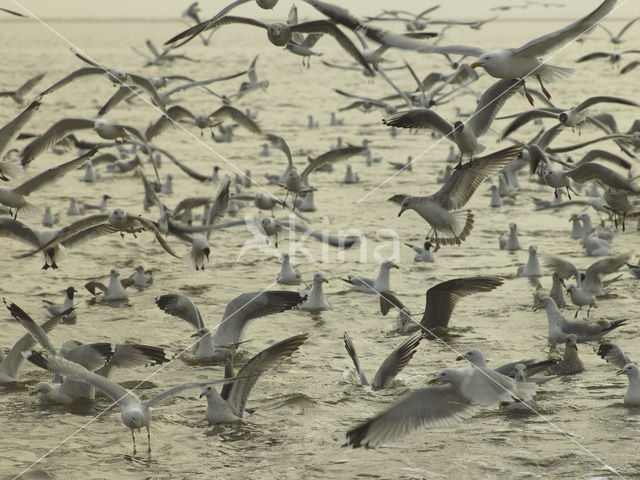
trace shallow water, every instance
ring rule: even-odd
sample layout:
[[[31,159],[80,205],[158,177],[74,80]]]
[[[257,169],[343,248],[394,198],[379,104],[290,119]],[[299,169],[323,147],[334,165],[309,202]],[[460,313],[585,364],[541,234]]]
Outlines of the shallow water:
[[[540,254],[560,255],[585,268],[593,262],[569,236],[571,208],[553,212],[534,212],[531,197],[552,199],[552,190],[520,176],[522,188],[515,205],[491,210],[487,185],[481,186],[468,205],[477,214],[473,232],[461,247],[442,247],[434,264],[412,263],[413,254],[402,242],[420,243],[429,228],[413,211],[397,218],[397,206],[385,200],[394,193],[428,194],[437,190],[436,173],[444,168],[449,144],[435,141],[426,133],[401,132],[395,139],[381,123],[382,113],[343,112],[344,126],[329,127],[329,113],[350,102],[334,94],[333,87],[374,97],[390,93],[382,79],[369,80],[358,73],[329,70],[313,58],[310,70],[301,66],[300,59],[269,44],[263,32],[239,27],[217,32],[214,46],[205,49],[196,40],[183,50],[201,63],[178,63],[165,69],[147,68],[129,46],[143,47],[147,37],[159,44],[184,27],[177,22],[55,22],[51,26],[97,61],[147,75],[170,72],[202,79],[242,70],[259,53],[258,76],[270,80],[269,90],[243,97],[236,106],[258,110],[261,128],[286,137],[298,166],[327,150],[339,137],[356,144],[369,137],[374,155],[384,160],[367,169],[363,156],[347,160],[364,181],[356,185],[340,185],[345,166],[337,163],[333,173],[312,173],[318,211],[310,215],[313,229],[363,234],[359,247],[343,253],[308,240],[290,255],[308,282],[316,270],[325,270],[331,283],[325,288],[334,310],[315,316],[296,311],[258,319],[248,328],[245,360],[270,344],[305,331],[311,337],[298,353],[258,381],[246,406],[258,411],[243,425],[208,427],[204,419],[205,404],[197,390],[184,392],[156,406],[151,426],[152,456],[147,458],[145,433],[138,435],[139,456],[131,459],[131,436],[104,396],[94,404],[65,407],[39,404],[28,391],[47,374],[29,365],[23,367],[21,384],[0,386],[4,428],[0,474],[9,479],[33,465],[30,478],[211,478],[212,474],[246,478],[533,478],[614,478],[605,463],[626,477],[640,477],[637,444],[640,417],[621,403],[628,381],[592,352],[589,344],[579,345],[586,373],[547,383],[539,396],[539,417],[486,410],[456,427],[420,430],[382,449],[353,450],[340,447],[344,432],[393,403],[402,393],[422,386],[441,367],[455,365],[456,353],[481,347],[492,365],[546,355],[547,315],[531,311],[533,288],[527,280],[515,278],[516,267],[526,262],[528,245],[537,244]],[[141,342],[180,352],[190,346],[190,325],[159,311],[153,298],[165,293],[186,293],[197,303],[208,327],[216,327],[227,302],[243,292],[278,288],[279,254],[293,245],[282,238],[278,250],[240,228],[212,235],[212,261],[202,273],[164,253],[146,232],[135,238],[112,235],[68,250],[57,271],[42,271],[39,255],[17,261],[13,257],[29,248],[15,241],[2,239],[0,293],[39,319],[41,299],[61,300],[67,285],[78,288],[78,323],[73,326],[59,326],[50,334],[55,344],[63,340]],[[447,344],[424,340],[395,388],[378,393],[340,381],[349,361],[341,337],[348,330],[369,376],[402,337],[393,332],[393,317],[381,317],[375,296],[348,292],[340,279],[351,273],[376,276],[380,259],[393,256],[402,269],[392,271],[391,287],[414,313],[422,311],[425,289],[447,279],[481,274],[505,277],[505,285],[495,291],[462,299],[451,320],[454,335]],[[167,130],[155,142],[198,171],[207,173],[217,164],[230,176],[249,167],[256,181],[263,184],[263,174],[283,172],[286,159],[278,152],[267,158],[257,156],[262,140],[238,128],[233,143],[218,144],[190,128]],[[1,86],[17,85],[36,72],[48,71],[37,92],[81,65],[62,40],[37,23],[3,23],[0,32],[6,67],[0,74]],[[156,219],[157,211],[143,212],[141,179],[129,174],[113,175],[101,167],[103,181],[91,185],[81,182],[84,171],[72,172],[56,187],[45,188],[30,197],[34,205],[50,204],[64,225],[78,218],[65,216],[69,195],[94,204],[104,192],[114,196],[109,205]],[[48,96],[26,131],[40,133],[60,117],[92,117],[115,89],[102,78],[84,78]],[[619,76],[606,62],[582,63],[570,79],[549,86],[555,102],[568,106],[597,94],[636,98],[637,72]],[[629,323],[609,336],[633,358],[638,358],[638,282],[625,272],[612,299],[602,300],[592,315],[610,320],[629,318]],[[188,352],[153,375],[153,369],[120,370],[114,376],[115,381],[149,380],[155,387],[139,391],[143,399],[181,382],[223,376],[222,366],[196,366]],[[155,283],[148,289],[130,292],[129,302],[116,306],[95,302],[83,286],[89,279],[106,279],[112,266],[127,276],[138,263],[155,270]],[[562,26],[551,22],[490,23],[479,32],[456,28],[456,42],[504,46]],[[219,186],[194,183],[166,159],[159,174],[173,173],[175,194],[161,197],[170,207],[187,195],[215,195]],[[107,118],[144,128],[160,114],[150,105],[137,101],[116,107]],[[570,66],[581,54],[608,47],[599,31],[583,44],[572,45],[553,59],[553,63]],[[389,56],[399,62],[406,57],[422,77],[433,69],[448,73],[448,67],[438,58],[401,52]],[[215,110],[219,102],[198,90],[178,95],[182,103],[199,114]],[[498,250],[498,238],[513,220],[518,223],[523,252],[511,253]],[[639,235],[632,224],[612,242],[616,253],[637,253]],[[412,172],[401,173],[357,203],[394,172],[387,163],[417,156],[429,147]],[[25,332],[5,314],[0,343],[6,350]],[[73,157],[72,152],[59,156],[47,152],[33,161],[28,176]],[[467,95],[438,107],[440,114],[453,119],[455,104],[467,112],[476,107],[474,97]],[[317,44],[327,60],[345,63],[349,59],[328,38]],[[581,133],[565,132],[557,144],[563,145],[600,135],[587,129]],[[614,108],[621,129],[626,129],[637,114],[632,108]],[[3,99],[2,124],[20,112],[10,100]],[[529,108],[519,96],[506,103],[504,114]],[[392,71],[390,75],[406,89],[412,86],[409,76]],[[540,127],[530,125],[518,132],[524,140],[531,138]],[[501,147],[490,133],[483,140],[489,152]],[[216,92],[233,92],[238,82],[212,86]],[[321,123],[318,130],[306,129],[309,112]],[[39,214],[18,218],[41,229]],[[631,30],[627,45],[632,48],[640,37]],[[477,85],[482,90],[494,81],[484,76]],[[186,254],[187,247],[170,238],[175,249]],[[547,274],[540,281],[548,289],[552,280]],[[281,195],[279,187],[267,186],[268,190]],[[250,205],[242,213],[257,214]],[[78,136],[95,140],[90,132]]]

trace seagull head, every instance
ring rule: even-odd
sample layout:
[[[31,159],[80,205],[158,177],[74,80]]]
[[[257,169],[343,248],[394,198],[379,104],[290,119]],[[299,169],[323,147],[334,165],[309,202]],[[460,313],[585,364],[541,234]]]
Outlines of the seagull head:
[[[395,268],[399,269],[400,267],[391,259],[385,259],[382,263],[382,265],[383,267],[388,269]]]
[[[114,268],[110,270],[110,276],[113,277],[118,277],[119,275],[119,271],[116,269]]]
[[[461,133],[464,131],[464,122],[457,120],[459,121],[454,122],[454,132]]]
[[[634,371],[638,372],[638,368],[635,364],[631,363],[628,363],[620,370],[616,372],[616,375],[620,375],[624,374],[629,375]]]
[[[569,117],[567,112],[561,112],[558,116],[558,121],[563,125],[565,125],[567,122]]]
[[[290,27],[283,23],[275,23],[273,24],[269,24],[267,30],[267,34],[269,39],[274,45],[283,47],[289,42],[291,35]]]
[[[407,197],[403,199],[401,209],[398,214],[399,218],[405,210],[413,208],[412,203],[412,199],[411,197]]]
[[[577,342],[577,336],[574,334],[569,334],[566,339],[566,348],[572,348],[576,351],[578,351]]]
[[[66,289],[66,296],[67,294],[68,298],[73,299],[75,291],[76,292],[78,291],[73,287],[71,286]]]
[[[433,247],[433,243],[432,245],[431,242],[427,241],[424,244],[424,249],[428,251]]]
[[[469,350],[463,354],[458,356],[456,359],[457,361],[466,360],[474,365],[479,366],[485,366],[486,362],[485,358],[483,354],[479,349],[474,348]]]
[[[314,284],[329,283],[326,277],[324,272],[320,271],[314,274]]]
[[[208,397],[214,390],[214,388],[212,385],[208,385],[204,387],[199,397],[200,398],[202,398],[204,396]]]

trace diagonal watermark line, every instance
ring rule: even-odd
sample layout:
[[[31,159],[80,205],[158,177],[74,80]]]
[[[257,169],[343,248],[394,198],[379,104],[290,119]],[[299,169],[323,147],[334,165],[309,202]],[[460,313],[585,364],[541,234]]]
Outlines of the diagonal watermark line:
[[[159,373],[170,364],[181,357],[193,347],[196,343],[200,342],[202,337],[196,339],[193,343],[175,355],[167,362],[159,367],[127,392],[124,396],[113,402],[108,406],[99,412],[56,445],[50,449],[43,455],[36,460],[12,479],[17,479],[48,457],[70,440],[75,437],[87,427],[101,417],[129,394],[135,395],[134,391],[139,387]],[[232,318],[262,294],[266,292],[278,282],[274,281],[250,299],[229,316],[222,319],[214,328],[218,328],[223,322]],[[206,335],[211,335],[211,332]]]
[[[557,432],[569,440],[591,457],[603,465],[605,468],[621,478],[626,478],[610,465],[578,441],[573,437],[575,436],[567,432],[558,426],[551,420],[539,412],[532,406],[502,385],[476,365],[465,359],[469,364],[471,368],[474,368],[481,373],[498,387],[508,393],[519,402],[524,405],[533,413],[539,417],[553,428]],[[412,317],[406,309],[400,309],[395,303],[391,302],[394,307],[402,312],[421,329],[433,337],[444,346],[452,351],[459,356],[463,356],[463,354],[441,337]],[[386,299],[383,294],[372,286],[368,286],[378,297]]]
[[[567,48],[572,44],[586,35],[608,17],[626,4],[630,0],[624,0],[621,4],[615,7],[600,20],[588,28],[564,45],[552,53],[544,61],[526,74],[522,79],[523,83],[525,78],[534,73]],[[453,135],[454,129],[450,132],[443,136],[418,155],[409,163],[393,174],[358,200],[356,203],[360,203],[366,199],[372,194],[405,170],[418,160],[428,153],[445,139],[449,139]],[[486,109],[515,87],[514,86],[507,89],[496,97],[481,109],[475,112],[462,123],[466,126],[469,121]]]
[[[188,130],[181,124],[170,117],[157,106],[155,105],[139,92],[124,82],[110,75],[109,78],[113,81],[118,81],[120,85],[129,89],[131,93],[140,99],[170,121],[173,126],[181,130],[198,143],[203,146],[227,164],[232,169],[237,173],[248,179],[269,196],[274,195],[262,185],[249,176],[232,162]],[[88,54],[58,31],[44,21],[17,0],[10,0],[17,6],[21,8],[43,26],[68,45],[92,61],[108,75],[109,69],[105,67],[94,59]],[[156,149],[151,142],[148,142],[152,148]]]

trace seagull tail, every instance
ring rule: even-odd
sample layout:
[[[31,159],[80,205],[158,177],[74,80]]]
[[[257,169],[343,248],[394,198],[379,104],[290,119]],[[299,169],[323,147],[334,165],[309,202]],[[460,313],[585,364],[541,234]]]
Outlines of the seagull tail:
[[[556,66],[548,64],[545,64],[535,71],[535,74],[539,75],[545,83],[560,79],[565,78],[572,74],[574,70],[573,68],[564,67]]]
[[[474,220],[474,215],[471,210],[463,210],[465,211],[450,212],[453,217],[453,222],[451,226],[451,230],[444,231],[438,230],[438,239],[441,245],[452,245],[459,244],[467,238],[473,228]],[[426,239],[431,241],[435,241],[435,236]]]

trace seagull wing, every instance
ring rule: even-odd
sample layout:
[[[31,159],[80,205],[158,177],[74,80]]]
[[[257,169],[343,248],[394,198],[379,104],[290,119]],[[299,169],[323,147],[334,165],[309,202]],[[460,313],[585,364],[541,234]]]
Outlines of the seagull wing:
[[[103,106],[99,110],[97,115],[98,119],[107,113],[118,104],[130,96],[135,94],[138,90],[138,87],[134,85],[130,86],[125,84],[120,86],[116,91]]]
[[[586,99],[578,105],[575,109],[577,111],[583,110],[595,104],[600,103],[613,103],[632,106],[640,107],[638,103],[633,101],[617,97],[607,96],[595,96]]]
[[[266,30],[269,27],[264,23],[251,18],[232,16],[215,16],[210,19],[200,23],[176,35],[164,43],[165,45],[172,44],[180,40],[186,39],[174,47],[176,48],[183,45],[191,40],[198,35],[208,30],[215,30],[224,25],[233,24],[245,24],[260,27]],[[240,3],[248,0],[239,0]]]
[[[430,129],[436,131],[453,142],[453,136],[450,136],[453,130],[453,125],[434,111],[429,109],[415,109],[404,112],[397,113],[386,119],[382,119],[385,125],[403,128],[413,128]]]
[[[616,172],[602,165],[595,163],[586,163],[569,171],[567,175],[576,182],[580,184],[590,180],[594,180],[609,187],[619,190],[623,190],[629,192],[638,192],[640,190],[627,179]]]
[[[423,337],[422,331],[421,331],[407,338],[397,347],[393,351],[384,361],[377,371],[371,384],[373,389],[381,389],[390,387],[394,379],[413,357],[420,342]]]
[[[617,0],[604,0],[593,12],[577,21],[563,28],[532,40],[514,51],[513,54],[531,57],[540,57],[584,35],[596,25],[613,10]]]
[[[104,377],[91,372],[79,364],[69,361],[58,355],[48,355],[33,351],[27,358],[27,359],[37,366],[55,373],[88,383],[105,394],[122,408],[139,402],[137,396],[132,392],[124,388],[118,384]]]
[[[94,128],[95,124],[94,120],[82,118],[64,118],[54,123],[47,131],[35,138],[32,142],[25,146],[21,154],[21,162],[23,166],[27,165],[38,155],[68,134],[77,130]]]
[[[331,150],[317,157],[310,162],[300,175],[302,182],[312,172],[321,166],[326,164],[333,163],[346,159],[354,155],[360,154],[367,150],[368,147],[362,146],[349,146],[347,147]]]
[[[184,320],[191,324],[196,331],[204,328],[202,317],[198,309],[191,299],[185,295],[175,294],[166,294],[156,298],[155,302],[158,307],[166,313],[175,316]]]
[[[518,91],[522,82],[517,79],[502,79],[490,86],[482,95],[474,112],[471,117],[466,123],[470,125],[477,138],[487,132],[499,110],[502,108],[506,101]]]
[[[477,412],[478,407],[473,405],[455,388],[451,385],[445,385],[419,389],[407,395],[382,413],[346,433],[346,444],[355,448],[364,447],[373,448],[400,438],[422,427],[441,427],[455,424],[472,416]]]
[[[455,307],[460,299],[471,294],[490,291],[503,284],[503,279],[496,277],[480,277],[475,277],[459,278],[443,282],[434,286],[427,290],[425,311],[421,321],[421,325],[429,329],[436,328],[446,328]]]
[[[241,111],[234,107],[230,106],[222,106],[213,112],[208,116],[218,118],[229,118],[241,125],[253,133],[257,134],[261,134],[262,132],[259,126],[251,119],[245,114]]]
[[[517,144],[499,151],[474,160],[472,162],[465,164],[463,168],[459,170],[455,170],[448,180],[439,191],[432,196],[432,199],[442,207],[448,210],[456,210],[462,208],[467,202],[481,183],[487,178],[497,172],[518,156],[524,145],[522,144]]]
[[[298,24],[290,27],[291,32],[306,33],[321,33],[328,34],[334,37],[341,47],[350,55],[364,67],[367,72],[373,75],[375,73],[360,51],[346,35],[333,23],[327,20],[316,20]]]
[[[350,337],[345,330],[343,336],[345,348],[352,360],[356,370],[359,376],[360,384],[363,386],[369,385],[363,370],[361,366],[360,361],[352,341]]]
[[[11,315],[27,330],[39,344],[49,352],[55,355],[55,349],[44,329],[39,326],[27,313],[14,303],[7,304],[7,302],[3,299],[4,302]],[[59,323],[64,317],[64,315],[59,315],[55,317]]]
[[[98,74],[104,74],[106,69],[96,66],[92,66],[90,67],[84,67],[76,70],[49,87],[45,90],[40,93],[41,96],[43,96],[54,91],[71,82],[77,78],[84,76]]]
[[[166,113],[161,115],[156,122],[155,122],[148,127],[145,133],[145,137],[147,141],[151,141],[155,137],[174,123],[184,118],[188,118],[195,120],[194,115],[187,109],[179,105],[175,105],[168,109]]]
[[[235,415],[242,418],[244,411],[247,399],[253,387],[261,375],[270,369],[283,359],[292,355],[308,338],[308,334],[301,334],[276,343],[267,348],[253,357],[238,371],[236,377],[240,379],[233,383],[228,395],[227,400]]]
[[[304,300],[297,292],[277,291],[255,292],[245,293],[235,298],[228,303],[220,323],[213,338],[214,346],[231,346],[241,341],[244,328],[251,320],[291,309]]]
[[[519,114],[503,131],[500,138],[504,139],[520,127],[538,118],[552,118],[556,119],[561,109],[557,109],[557,113],[551,110],[533,109]]]
[[[98,149],[94,148],[80,157],[44,171],[21,184],[14,190],[21,195],[26,196],[48,183],[55,182],[72,170],[78,169],[86,163],[90,158],[94,156]]]
[[[604,359],[608,362],[619,368],[623,368],[627,363],[633,363],[632,361],[619,346],[609,343],[603,343],[598,346],[597,353],[600,357]]]

